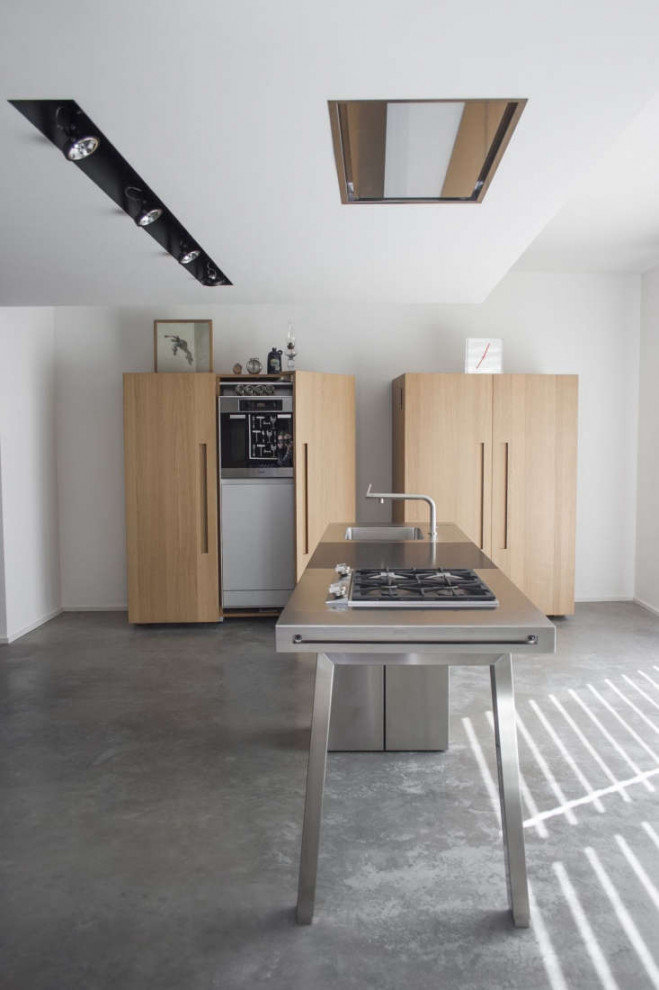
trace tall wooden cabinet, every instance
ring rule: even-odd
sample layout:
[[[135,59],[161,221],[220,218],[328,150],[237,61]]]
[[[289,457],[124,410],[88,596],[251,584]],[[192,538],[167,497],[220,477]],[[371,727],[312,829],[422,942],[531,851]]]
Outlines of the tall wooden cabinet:
[[[217,494],[217,431],[216,376],[211,373],[137,373],[124,375],[125,474],[129,621],[136,623],[211,622],[220,620]]]
[[[405,374],[393,382],[393,490],[429,494],[437,501],[438,519],[454,522],[504,571],[545,614],[571,614],[574,610],[574,562],[576,495],[577,422],[577,375],[513,375]],[[411,502],[394,504],[395,519],[422,520],[428,508]]]
[[[296,509],[296,574],[298,581],[329,522],[355,519],[355,385],[353,376],[296,371],[294,377],[295,503]]]
[[[217,376],[212,373],[145,373],[124,375],[125,484],[129,621],[136,623],[213,622],[222,618],[219,566],[217,428]],[[355,518],[355,396],[354,377],[298,371],[294,373],[295,510],[296,574],[299,578],[329,522]]]

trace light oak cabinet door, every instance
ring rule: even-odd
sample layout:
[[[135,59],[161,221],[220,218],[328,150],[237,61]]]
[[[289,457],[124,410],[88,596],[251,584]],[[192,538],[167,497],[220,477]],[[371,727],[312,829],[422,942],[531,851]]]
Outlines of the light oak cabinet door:
[[[129,621],[136,623],[168,622],[207,622],[220,620],[218,540],[216,378],[215,374],[124,374],[125,477]]]
[[[405,374],[393,382],[393,490],[432,495],[437,504],[438,520],[456,523],[546,615],[574,613],[574,556],[575,546],[578,378],[570,375],[507,375]],[[400,502],[394,508],[394,519],[427,522],[427,506]]]
[[[576,497],[578,376],[538,375],[493,375],[493,430],[492,559],[545,615],[574,613],[574,572]]]
[[[296,516],[296,579],[300,578],[324,531],[330,522],[355,519],[355,389],[353,376],[296,371],[294,377],[295,510]]]
[[[394,471],[394,490],[431,495],[437,503],[437,520],[455,522],[471,540],[489,554],[491,543],[491,526],[492,376],[455,374],[406,374],[393,382]],[[428,523],[428,505],[416,502],[394,502],[394,519]]]

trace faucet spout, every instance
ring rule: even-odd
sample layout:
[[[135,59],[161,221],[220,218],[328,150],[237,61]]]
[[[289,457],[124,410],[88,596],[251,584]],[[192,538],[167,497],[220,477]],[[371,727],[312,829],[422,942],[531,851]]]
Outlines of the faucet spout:
[[[372,484],[369,484],[365,497],[379,499],[382,505],[385,498],[393,500],[420,500],[424,501],[428,504],[430,517],[429,524],[429,537],[432,542],[436,542],[437,536],[436,507],[436,503],[430,496],[421,494],[401,493],[376,493],[372,492]]]

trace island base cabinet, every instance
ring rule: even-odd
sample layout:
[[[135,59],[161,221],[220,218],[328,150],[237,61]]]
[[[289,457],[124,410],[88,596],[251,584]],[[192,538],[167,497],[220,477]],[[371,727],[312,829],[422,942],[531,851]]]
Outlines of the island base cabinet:
[[[377,665],[367,667],[336,665],[334,672],[334,682],[328,746],[330,751],[382,751],[384,747],[384,667]]]
[[[440,751],[448,748],[449,684],[449,666],[421,666],[413,663],[409,666],[386,665],[387,655],[382,655],[383,665],[353,666],[339,664],[335,666],[333,694],[328,747],[330,751]]]
[[[385,750],[390,751],[437,751],[449,749],[449,666],[424,666],[413,664],[409,666],[390,665],[385,668]],[[422,657],[417,662],[422,664]]]

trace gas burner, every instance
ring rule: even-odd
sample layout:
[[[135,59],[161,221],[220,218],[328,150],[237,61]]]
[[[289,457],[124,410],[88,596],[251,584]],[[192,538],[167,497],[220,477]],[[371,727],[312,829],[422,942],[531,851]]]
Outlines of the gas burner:
[[[366,582],[374,582],[377,586],[386,585],[391,585],[405,580],[405,575],[394,572],[387,570],[369,572],[363,571],[364,576],[363,580]]]
[[[358,607],[476,608],[497,608],[498,602],[490,589],[473,570],[463,569],[445,570],[441,568],[403,568],[396,571],[377,569],[358,569],[354,571],[349,599],[349,605]]]

